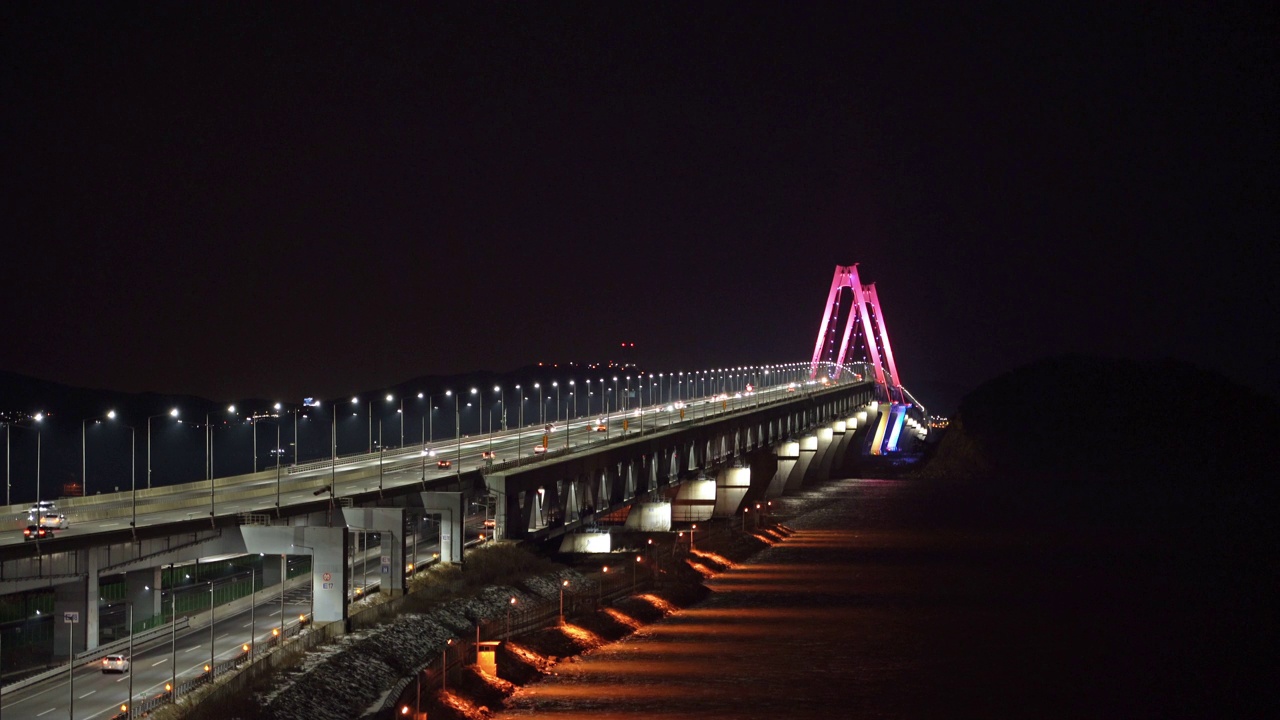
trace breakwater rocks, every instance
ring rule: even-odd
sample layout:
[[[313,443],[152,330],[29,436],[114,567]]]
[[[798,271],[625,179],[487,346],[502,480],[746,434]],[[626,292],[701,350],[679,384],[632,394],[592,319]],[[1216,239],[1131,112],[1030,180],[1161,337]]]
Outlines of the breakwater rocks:
[[[644,569],[635,575],[617,571],[634,555],[614,553],[582,559],[577,567],[552,564],[513,545],[500,544],[468,554],[466,573],[454,568],[438,568],[411,583],[411,593],[399,601],[400,611],[379,624],[343,635],[327,645],[296,654],[278,671],[253,683],[251,690],[203,695],[182,708],[166,708],[166,716],[188,720],[338,720],[396,718],[425,712],[433,720],[486,718],[521,685],[529,684],[586,651],[620,638],[708,595],[702,581],[790,534],[780,525],[746,531],[729,522],[700,525],[694,550],[688,547],[688,538],[664,534],[638,540],[644,546]],[[494,662],[485,669],[477,665],[477,626]],[[565,624],[560,627],[558,612],[564,580],[569,582],[565,597]],[[616,569],[603,578],[600,567],[611,562]],[[448,674],[442,679],[440,668],[448,658]]]
[[[556,671],[557,664],[576,662],[579,656],[605,644],[620,640],[638,629],[705,598],[709,592],[703,583],[707,578],[786,538],[791,530],[780,525],[746,531],[730,528],[728,524],[699,531],[696,550],[691,550],[681,541],[660,544],[653,554],[661,564],[654,586],[566,617],[564,626],[556,624],[516,635],[495,645],[492,667],[483,668],[473,663],[451,673],[447,689],[435,687],[418,695],[409,687],[387,714],[366,716],[390,718],[407,706],[409,718],[420,712],[434,720],[483,720],[502,708],[506,699],[520,688]]]

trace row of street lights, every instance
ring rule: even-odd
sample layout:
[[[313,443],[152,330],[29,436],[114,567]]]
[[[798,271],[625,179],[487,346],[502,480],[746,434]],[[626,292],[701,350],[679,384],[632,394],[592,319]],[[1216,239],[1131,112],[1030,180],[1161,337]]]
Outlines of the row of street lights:
[[[616,411],[627,412],[630,398],[636,397],[642,411],[646,393],[651,407],[656,399],[662,403],[726,391],[748,383],[754,386],[760,382],[798,380],[811,373],[810,363],[793,363],[782,365],[750,366],[697,371],[584,378],[585,392],[579,392],[576,378],[567,380],[569,402],[565,403],[559,379],[549,383],[535,382],[532,387],[538,391],[539,425],[547,425],[550,391],[554,390],[554,412],[550,417],[552,423],[592,415],[592,399],[598,392],[591,387],[598,383],[600,398],[599,412],[607,417]],[[277,421],[276,466],[279,471],[282,452],[279,421],[285,412],[293,415],[293,463],[297,465],[299,450],[298,417],[304,411],[303,407],[285,410],[279,402],[269,410],[252,412],[247,420],[252,425],[252,472],[258,471],[257,424],[264,419],[273,418]],[[453,397],[455,404],[454,432],[459,463],[461,459],[461,411],[459,395],[448,389],[443,396],[418,393],[418,399],[427,401],[428,407],[423,413],[423,452],[434,442],[434,412],[439,409],[431,403],[438,397]],[[40,497],[41,432],[39,424],[45,417],[39,412],[28,421],[3,422],[6,429],[6,504],[12,504],[9,462],[9,437],[14,427],[32,429],[37,432],[37,501]],[[206,445],[205,476],[210,481],[211,513],[215,507],[213,411],[205,415]],[[87,424],[118,419],[117,413],[113,410],[101,415],[82,420],[82,493],[89,495],[87,467]],[[151,428],[153,420],[167,416],[179,418],[178,408],[146,417],[147,435],[146,488],[153,487]],[[501,385],[495,385],[493,391],[502,429],[506,429],[506,395]],[[136,493],[136,430],[132,425],[122,425],[131,431],[132,464],[130,487]],[[485,433],[483,394],[474,386],[469,390],[479,408],[479,432]],[[405,423],[405,398],[399,397],[396,412],[399,418],[400,446],[404,445]],[[366,404],[368,431],[368,453],[373,451],[373,400]],[[519,401],[519,427],[523,429],[526,399],[522,384],[514,384]],[[337,458],[337,411],[334,407],[332,457]],[[494,418],[490,415],[487,428],[491,444],[495,430]],[[396,395],[386,394],[386,403],[397,402]],[[580,411],[578,397],[585,397],[585,411]],[[228,414],[236,415],[236,406],[227,407]],[[352,404],[359,406],[360,399],[353,396]]]

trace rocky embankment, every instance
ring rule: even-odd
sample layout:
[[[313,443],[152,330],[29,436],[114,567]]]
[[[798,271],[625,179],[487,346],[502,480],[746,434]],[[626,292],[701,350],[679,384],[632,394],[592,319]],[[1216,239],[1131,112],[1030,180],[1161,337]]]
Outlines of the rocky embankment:
[[[503,620],[514,597],[521,608],[557,602],[563,579],[576,588],[592,587],[592,580],[576,568],[552,564],[511,545],[500,544],[468,555],[467,573],[448,568],[416,579],[402,614],[378,626],[350,633],[306,655],[253,691],[214,701],[200,701],[184,715],[189,720],[237,718],[243,720],[343,720],[390,717],[399,697],[413,693],[410,682],[425,665],[440,658],[451,639],[455,641],[454,652],[468,652],[478,624]],[[421,696],[421,708],[432,718],[486,718],[519,686],[534,682],[560,662],[572,662],[575,656],[625,635],[705,596],[704,579],[786,536],[788,531],[782,525],[745,533],[727,525],[699,531],[696,551],[689,552],[682,538],[655,537],[651,556],[657,563],[656,584],[596,609],[593,602],[579,603],[587,608],[569,616],[565,627],[548,627],[516,636],[497,649],[497,678],[470,664],[452,670],[447,692],[436,687]],[[585,570],[599,570],[595,562]]]

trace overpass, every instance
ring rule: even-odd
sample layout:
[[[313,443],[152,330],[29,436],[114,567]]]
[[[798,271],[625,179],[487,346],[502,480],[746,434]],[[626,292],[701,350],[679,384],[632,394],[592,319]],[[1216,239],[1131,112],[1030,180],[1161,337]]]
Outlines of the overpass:
[[[344,457],[204,481],[61,501],[71,524],[48,540],[23,541],[18,528],[26,523],[26,505],[9,506],[10,530],[0,537],[0,596],[53,589],[52,626],[47,650],[54,659],[84,661],[124,647],[103,624],[104,580],[113,580],[118,603],[176,637],[180,622],[193,637],[208,638],[208,668],[219,669],[219,657],[236,653],[234,641],[217,652],[216,615],[231,613],[216,576],[198,585],[183,584],[185,570],[247,559],[254,595],[235,601],[253,608],[260,587],[278,587],[262,607],[279,601],[280,611],[265,629],[250,621],[251,633],[287,631],[286,586],[301,584],[307,605],[297,624],[345,622],[351,601],[374,584],[394,595],[406,590],[406,574],[435,560],[463,563],[463,546],[485,536],[537,542],[558,542],[564,551],[597,552],[611,550],[611,527],[649,532],[675,531],[715,517],[731,517],[749,506],[828,477],[851,455],[895,451],[924,436],[924,408],[904,402],[868,363],[817,361],[737,369],[712,387],[688,385],[702,392],[678,392],[596,417],[574,417],[558,425],[527,426],[436,443]],[[184,617],[178,606],[183,594],[209,596],[208,611]],[[309,558],[303,576],[291,581],[289,562]],[[175,639],[172,681],[180,687]],[[69,677],[65,664],[53,676]],[[136,622],[121,634],[137,633]]]

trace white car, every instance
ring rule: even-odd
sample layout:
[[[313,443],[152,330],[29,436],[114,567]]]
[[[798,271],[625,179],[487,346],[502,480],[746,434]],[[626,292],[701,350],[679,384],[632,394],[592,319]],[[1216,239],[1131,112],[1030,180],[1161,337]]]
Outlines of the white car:
[[[39,525],[47,529],[63,529],[67,527],[69,523],[65,515],[57,513],[46,513],[40,516]]]
[[[41,517],[46,514],[56,513],[56,507],[54,501],[45,501],[41,500],[29,508],[28,513],[28,519],[34,522],[37,517]]]
[[[101,662],[101,669],[103,673],[125,673],[130,671],[130,659],[122,655],[106,655]]]

